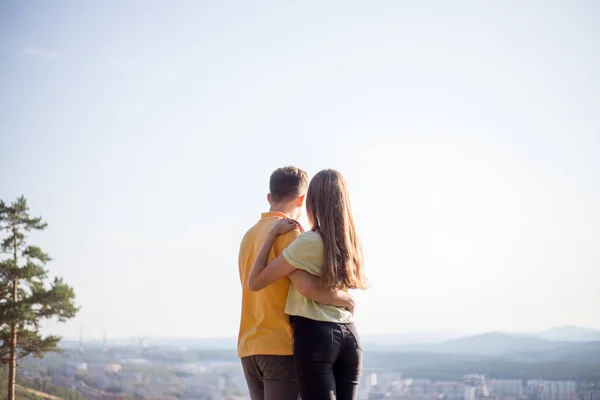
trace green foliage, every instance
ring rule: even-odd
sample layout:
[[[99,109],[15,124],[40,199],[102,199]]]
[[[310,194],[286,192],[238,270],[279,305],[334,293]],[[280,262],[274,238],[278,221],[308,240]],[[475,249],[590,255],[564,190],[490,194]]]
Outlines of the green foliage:
[[[14,357],[23,357],[27,356],[42,357],[47,351],[58,351],[59,336],[42,336],[40,329],[41,322],[48,319],[54,319],[64,322],[74,317],[78,310],[74,303],[74,290],[59,278],[49,279],[45,265],[52,259],[38,247],[27,244],[27,233],[34,231],[43,231],[47,225],[40,217],[30,217],[26,199],[22,196],[9,205],[0,199],[0,236],[0,264],[0,363],[9,364],[9,368],[14,371],[15,367]]]
[[[123,397],[127,400],[144,400],[144,396],[137,394],[127,394]]]
[[[122,388],[120,386],[114,385],[112,385],[108,387],[107,386],[106,391],[109,393],[120,393],[122,392]]]
[[[25,379],[18,379],[18,384],[23,388],[32,389],[37,391],[69,400],[83,400],[83,395],[79,392],[68,389],[64,389],[58,386],[50,384],[46,379],[41,382],[37,379],[35,382]],[[6,399],[8,390],[7,384],[8,372],[8,367],[0,364],[0,399]],[[34,394],[21,389],[18,389],[16,395],[16,400],[39,400],[43,397],[39,397]]]
[[[82,374],[78,374],[75,378],[76,381],[80,381],[87,385],[87,386],[94,387],[94,382],[92,378],[86,373],[80,373]]]

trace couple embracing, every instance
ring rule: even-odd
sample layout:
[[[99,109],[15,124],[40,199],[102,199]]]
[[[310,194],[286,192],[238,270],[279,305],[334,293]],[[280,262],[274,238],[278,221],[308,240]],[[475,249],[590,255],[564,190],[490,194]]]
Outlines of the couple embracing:
[[[239,251],[239,269],[242,288],[242,307],[238,351],[252,400],[296,400],[300,395],[303,400],[356,400],[362,361],[362,353],[359,337],[353,322],[354,301],[347,290],[364,288],[362,249],[356,231],[345,181],[342,175],[334,170],[323,170],[316,174],[309,183],[307,173],[295,167],[283,167],[273,172],[270,178],[268,200],[270,208],[244,236]],[[305,204],[310,228],[305,232],[298,222]]]

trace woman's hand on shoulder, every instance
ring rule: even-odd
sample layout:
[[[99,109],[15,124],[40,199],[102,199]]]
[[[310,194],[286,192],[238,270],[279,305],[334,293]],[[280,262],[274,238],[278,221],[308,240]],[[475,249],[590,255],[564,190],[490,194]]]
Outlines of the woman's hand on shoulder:
[[[302,233],[302,228],[298,222],[292,219],[288,218],[281,218],[271,227],[271,232],[276,235],[280,235],[288,232],[294,229],[298,228]]]
[[[296,224],[296,228],[301,232],[299,233],[303,233],[305,232],[301,224],[297,221],[293,219],[292,219]]]

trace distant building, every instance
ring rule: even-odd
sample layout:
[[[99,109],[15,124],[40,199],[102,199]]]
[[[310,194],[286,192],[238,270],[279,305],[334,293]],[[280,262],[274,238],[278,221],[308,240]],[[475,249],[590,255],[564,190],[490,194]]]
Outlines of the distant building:
[[[466,400],[476,400],[476,388],[473,386],[468,386],[470,387],[466,387],[465,386],[463,399]]]
[[[591,391],[583,393],[583,400],[600,400],[600,392],[594,392]]]
[[[444,395],[443,396],[444,400],[464,400],[464,392],[465,386],[462,382],[454,381],[437,381],[432,385],[436,392]]]
[[[114,363],[109,364],[105,365],[104,370],[105,373],[113,374],[117,374],[122,371],[122,367],[120,364]]]
[[[370,385],[372,386],[376,386],[377,384],[377,374],[375,373],[371,373],[370,378]]]
[[[468,387],[475,387],[475,396],[477,399],[482,397],[486,397],[490,396],[489,390],[486,385],[486,376],[481,374],[466,374],[463,378],[464,385]]]
[[[485,375],[477,374],[468,374],[464,376],[464,384],[466,385],[478,387],[476,386],[484,386],[486,382],[486,377]]]
[[[541,400],[576,400],[576,383],[572,381],[557,381],[535,380],[531,380],[527,382],[527,390],[528,394],[537,396]]]
[[[495,379],[486,381],[486,386],[489,390],[489,394],[493,396],[504,397],[512,397],[519,398],[523,396],[523,387],[522,380],[519,379],[515,380],[500,380]]]
[[[408,393],[416,395],[424,395],[433,394],[437,393],[436,389],[434,388],[431,380],[427,379],[411,379],[411,383],[408,389]]]
[[[441,400],[445,397],[441,394],[435,395],[409,395],[405,394],[399,395],[395,395],[388,393],[371,393],[369,396],[369,400],[381,399],[386,400]]]

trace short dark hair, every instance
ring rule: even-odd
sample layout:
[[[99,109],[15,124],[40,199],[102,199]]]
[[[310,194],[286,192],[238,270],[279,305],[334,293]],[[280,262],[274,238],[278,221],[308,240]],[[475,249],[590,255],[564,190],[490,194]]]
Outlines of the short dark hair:
[[[305,194],[308,186],[308,174],[304,171],[292,166],[288,166],[279,168],[271,174],[269,188],[272,201],[279,202],[291,199]]]

